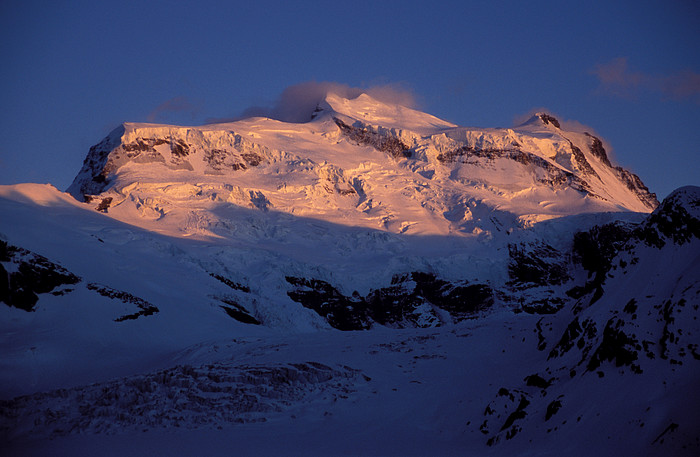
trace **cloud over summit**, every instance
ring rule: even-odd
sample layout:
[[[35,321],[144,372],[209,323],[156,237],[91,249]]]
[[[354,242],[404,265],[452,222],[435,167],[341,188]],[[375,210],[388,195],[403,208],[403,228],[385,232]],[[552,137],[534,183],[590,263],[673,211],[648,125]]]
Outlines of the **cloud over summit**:
[[[401,105],[412,108],[416,107],[417,103],[413,91],[399,84],[390,84],[378,85],[365,88],[353,87],[342,83],[325,81],[320,82],[309,81],[287,87],[271,106],[253,106],[244,110],[240,116],[232,119],[210,119],[210,122],[223,122],[257,116],[262,116],[277,119],[282,121],[300,123],[309,121],[311,115],[318,104],[324,100],[327,94],[332,93],[348,99],[353,99],[364,93],[381,102]]]
[[[164,116],[171,115],[174,113],[183,113],[188,114],[193,118],[198,114],[201,109],[201,104],[195,102],[184,96],[176,96],[162,103],[152,110],[147,117],[148,122],[155,122],[159,120]]]

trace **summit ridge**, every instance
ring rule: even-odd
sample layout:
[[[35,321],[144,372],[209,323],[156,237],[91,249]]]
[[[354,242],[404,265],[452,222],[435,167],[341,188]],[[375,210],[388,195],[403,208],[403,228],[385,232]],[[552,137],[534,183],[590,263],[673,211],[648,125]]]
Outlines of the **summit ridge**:
[[[349,225],[387,230],[394,233],[453,234],[493,233],[494,214],[505,230],[520,228],[545,219],[602,211],[650,212],[659,203],[637,176],[610,163],[601,141],[592,135],[560,130],[556,118],[539,113],[538,120],[510,129],[480,129],[461,127],[407,107],[382,103],[365,94],[349,100],[330,93],[317,107],[312,120],[305,123],[287,123],[268,118],[252,118],[230,123],[190,127],[125,123],[89,151],[82,168],[67,191],[80,200],[103,202],[110,198],[109,210],[118,220],[137,221],[146,214],[159,213],[165,221],[184,208],[161,189],[187,184],[201,187],[190,197],[196,202],[198,193],[219,188],[218,197],[259,208],[250,195],[266,203],[263,207]],[[159,201],[157,209],[145,201]]]

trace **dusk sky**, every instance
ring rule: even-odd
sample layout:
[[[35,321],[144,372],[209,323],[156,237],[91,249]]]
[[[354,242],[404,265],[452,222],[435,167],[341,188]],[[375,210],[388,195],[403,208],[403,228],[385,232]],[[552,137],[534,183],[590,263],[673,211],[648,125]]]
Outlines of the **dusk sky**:
[[[327,81],[364,89],[387,86],[419,109],[466,127],[509,127],[532,111],[545,109],[561,119],[582,122],[612,145],[614,161],[637,174],[660,199],[681,185],[700,185],[700,4],[696,0],[572,2],[368,1],[331,2],[315,1],[178,2],[162,1],[60,1],[50,2],[3,0],[0,4],[0,184],[47,181],[64,191],[77,173],[89,148],[122,122],[149,122],[196,125],[240,116],[252,107],[274,108],[285,88],[303,83]]]

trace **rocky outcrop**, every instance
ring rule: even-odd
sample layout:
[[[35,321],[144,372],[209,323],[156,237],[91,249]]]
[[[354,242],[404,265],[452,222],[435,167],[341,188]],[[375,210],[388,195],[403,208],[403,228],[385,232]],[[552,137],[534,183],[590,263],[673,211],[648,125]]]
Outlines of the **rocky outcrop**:
[[[251,141],[234,132],[224,132],[220,138],[210,138],[185,128],[168,128],[156,133],[152,127],[136,127],[130,124],[124,124],[115,130],[98,144],[91,147],[81,169],[68,190],[76,199],[88,201],[95,195],[99,195],[110,187],[113,179],[124,165],[131,163],[147,166],[151,164],[159,164],[173,170],[194,171],[194,162],[200,169],[203,165],[205,174],[214,175],[246,170],[269,162],[271,151],[267,148]],[[203,164],[196,164],[201,160]]]
[[[368,329],[377,324],[395,328],[414,327],[432,327],[443,324],[446,314],[456,321],[468,318],[491,307],[494,303],[494,293],[490,286],[483,284],[455,284],[439,279],[433,273],[414,272],[409,274],[394,276],[390,286],[372,290],[364,298],[356,292],[349,297],[342,294],[334,287],[325,281],[286,276],[287,281],[295,287],[287,293],[291,299],[315,311],[324,318],[331,326],[340,330],[361,330]]]
[[[619,222],[596,226],[588,231],[575,233],[573,239],[573,259],[583,267],[588,273],[588,279],[585,284],[575,286],[567,291],[567,296],[577,299],[592,294],[590,300],[585,306],[583,302],[579,302],[575,309],[577,311],[592,304],[604,294],[603,286],[608,272],[612,266],[613,259],[625,246],[634,232],[635,227]]]
[[[34,311],[40,295],[50,293],[57,295],[61,295],[71,292],[71,288],[61,286],[70,286],[80,282],[81,278],[42,256],[22,248],[17,247],[0,240],[0,300],[9,306],[18,308],[27,311]]]
[[[578,396],[579,387],[588,388],[595,383],[601,391],[608,384],[618,386],[622,379],[631,385],[640,377],[649,386],[660,386],[661,391],[666,391],[667,377],[681,367],[698,364],[700,357],[694,338],[698,330],[700,279],[690,272],[697,261],[697,247],[700,242],[700,188],[688,187],[674,191],[642,224],[611,223],[575,234],[571,254],[574,262],[589,274],[585,284],[570,288],[568,281],[561,284],[569,297],[564,308],[556,314],[539,319],[536,325],[537,347],[546,358],[542,371],[525,377],[522,383],[501,387],[493,400],[486,405],[481,429],[487,445],[500,445],[520,434],[534,433],[537,429],[553,433],[574,419],[578,422],[586,419],[586,413],[569,405],[573,395]],[[668,279],[660,297],[650,291],[646,283],[661,281],[659,256],[669,256],[680,265],[663,265],[684,274]],[[642,424],[653,417],[652,404],[645,392],[633,399],[643,413],[638,421]],[[525,257],[521,274],[536,279],[546,278],[531,260]],[[514,259],[522,259],[523,255],[511,247]],[[660,440],[649,439],[649,446]],[[636,397],[632,390],[625,395]],[[547,328],[559,328],[547,333]]]
[[[89,283],[87,286],[88,289],[96,292],[100,295],[108,298],[121,301],[122,303],[135,305],[139,310],[139,311],[116,318],[114,322],[122,322],[128,320],[134,320],[142,316],[149,316],[159,312],[158,308],[144,299],[135,296],[127,292],[118,290],[104,285],[93,283]]]
[[[635,337],[627,334],[623,331],[624,321],[612,318],[606,324],[603,333],[602,339],[588,361],[586,368],[589,371],[595,371],[604,362],[609,362],[614,363],[616,367],[629,366],[633,372],[638,373],[642,372],[641,368],[635,362],[638,358],[638,351],[641,351],[641,346]]]
[[[355,125],[351,126],[337,118],[333,118],[336,124],[344,135],[358,144],[371,146],[396,158],[403,156],[410,157],[410,147],[398,138],[386,132],[381,132],[371,126],[361,125]]]
[[[120,145],[122,136],[125,131],[124,125],[120,125],[99,143],[91,147],[84,161],[81,169],[71,185],[67,191],[80,201],[85,201],[87,195],[96,195],[102,193],[108,186],[109,169],[106,170],[107,163],[111,152]]]
[[[545,125],[551,124],[555,127],[560,129],[562,127],[561,126],[558,120],[554,117],[546,113],[542,113],[539,117]]]
[[[467,145],[438,154],[436,158],[440,162],[445,164],[456,163],[476,163],[484,159],[491,161],[498,159],[511,160],[525,166],[536,167],[542,172],[535,174],[536,181],[542,184],[553,188],[560,189],[569,187],[575,189],[584,194],[599,198],[591,189],[587,182],[582,177],[561,168],[549,161],[535,154],[516,148],[499,149],[495,148],[485,148]],[[585,169],[586,165],[593,175],[595,173],[581,153],[577,160]],[[577,150],[580,154],[580,149],[572,145],[572,150],[575,157]]]
[[[586,132],[583,133],[591,139],[590,152],[602,162],[609,167],[613,167],[609,160],[607,153],[600,139]]]
[[[249,324],[257,325],[261,325],[261,322],[256,318],[244,307],[232,299],[230,298],[219,298],[220,301],[226,304],[221,306],[221,307],[226,313],[230,317],[242,323]]]
[[[569,272],[569,266],[564,255],[546,243],[537,243],[535,244],[522,244],[518,245],[512,244],[508,246],[510,258],[508,269],[509,276],[512,283],[520,288],[535,285],[541,286],[546,285],[559,285],[571,279]]]
[[[695,239],[700,239],[700,187],[686,186],[675,191],[667,197],[651,215],[646,224],[635,233],[636,237],[643,240],[648,244],[663,247],[666,238],[677,244],[685,244]]]
[[[619,166],[616,166],[612,168],[619,178],[627,187],[630,190],[645,204],[645,206],[651,210],[655,209],[659,204],[656,194],[649,191],[649,190],[637,175]]]

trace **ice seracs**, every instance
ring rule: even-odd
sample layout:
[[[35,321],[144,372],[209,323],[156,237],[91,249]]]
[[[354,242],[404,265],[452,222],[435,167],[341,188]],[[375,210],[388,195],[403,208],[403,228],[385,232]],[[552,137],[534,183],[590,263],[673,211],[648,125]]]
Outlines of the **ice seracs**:
[[[658,202],[635,175],[610,163],[600,140],[592,135],[561,130],[556,119],[541,112],[530,121],[514,129],[478,129],[461,127],[406,107],[378,102],[364,93],[351,101],[330,93],[316,109],[312,122],[288,123],[266,118],[253,118],[225,124],[185,127],[148,124],[124,124],[92,149],[68,192],[81,200],[90,200],[113,217],[139,225],[141,220],[160,220],[160,229],[175,233],[181,231],[182,213],[195,213],[211,223],[210,231],[216,231],[218,206],[223,202],[311,217],[339,224],[385,230],[395,233],[472,235],[519,228],[538,221],[581,213],[611,211],[651,211]],[[180,182],[195,186],[188,197],[173,192]]]

